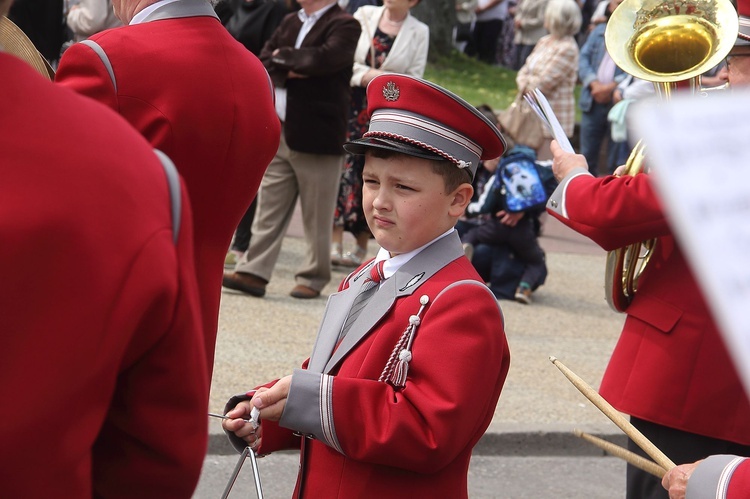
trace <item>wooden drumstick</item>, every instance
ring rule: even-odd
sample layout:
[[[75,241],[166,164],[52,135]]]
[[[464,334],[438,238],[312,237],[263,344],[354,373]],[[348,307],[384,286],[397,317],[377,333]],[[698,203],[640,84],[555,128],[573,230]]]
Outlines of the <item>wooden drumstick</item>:
[[[597,446],[606,452],[614,456],[622,459],[634,466],[661,479],[667,471],[654,462],[648,460],[637,454],[611,442],[575,429],[573,434]]]
[[[677,466],[672,461],[602,397],[584,381],[553,356],[550,356],[550,360],[571,382],[582,394],[598,408],[646,453],[659,465],[667,471]]]

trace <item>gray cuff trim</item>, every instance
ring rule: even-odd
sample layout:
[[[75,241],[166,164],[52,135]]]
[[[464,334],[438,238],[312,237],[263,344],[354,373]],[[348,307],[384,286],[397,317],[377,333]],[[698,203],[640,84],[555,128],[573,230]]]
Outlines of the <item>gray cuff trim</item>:
[[[333,384],[333,377],[300,369],[295,369],[285,407],[279,422],[280,426],[287,428],[306,437],[318,439],[335,449],[341,452],[334,429],[331,399]]]
[[[746,458],[730,455],[714,455],[707,458],[697,466],[688,481],[685,499],[696,499],[713,498],[722,499],[726,498],[727,490],[732,474],[738,465]]]
[[[286,403],[279,422],[280,426],[284,427],[306,436],[311,436],[320,439],[323,433],[321,425],[319,396],[322,374],[300,369],[294,369],[289,392]]]
[[[117,85],[112,65],[107,55],[101,46],[95,42],[89,39],[78,42],[88,46],[98,55],[105,67],[108,72],[112,82],[114,89],[115,93],[117,93]]]
[[[574,178],[583,175],[591,175],[589,171],[581,167],[577,167],[572,170],[561,180],[555,190],[550,197],[547,203],[547,208],[561,215],[564,219],[569,219],[566,203],[566,193],[569,182]]]
[[[321,413],[321,424],[324,434],[324,441],[330,446],[338,451],[339,453],[344,454],[336,435],[332,401],[333,385],[333,377],[325,374],[322,377],[320,389]]]

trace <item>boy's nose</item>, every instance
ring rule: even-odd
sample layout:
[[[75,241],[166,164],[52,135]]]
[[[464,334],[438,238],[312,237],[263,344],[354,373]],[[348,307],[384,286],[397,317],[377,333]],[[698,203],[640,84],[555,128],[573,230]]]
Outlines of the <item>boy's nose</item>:
[[[373,207],[379,210],[386,210],[390,204],[389,197],[388,193],[384,189],[380,189],[377,194],[373,199]]]

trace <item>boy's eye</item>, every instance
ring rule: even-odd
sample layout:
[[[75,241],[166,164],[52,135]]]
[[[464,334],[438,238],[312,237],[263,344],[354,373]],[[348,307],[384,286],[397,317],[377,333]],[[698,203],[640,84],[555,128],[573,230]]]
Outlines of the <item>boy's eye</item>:
[[[414,189],[406,185],[402,184],[396,184],[396,188],[398,189],[407,190],[413,191]]]
[[[378,181],[374,179],[372,179],[364,178],[363,181],[366,184],[377,185],[378,183]]]

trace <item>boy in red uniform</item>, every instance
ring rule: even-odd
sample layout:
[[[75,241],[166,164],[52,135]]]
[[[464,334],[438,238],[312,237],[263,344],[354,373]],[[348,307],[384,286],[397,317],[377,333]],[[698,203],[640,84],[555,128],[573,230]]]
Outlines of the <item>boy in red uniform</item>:
[[[501,156],[506,144],[495,126],[469,104],[439,87],[412,77],[388,74],[376,77],[367,88],[371,126],[363,138],[344,145],[351,154],[365,154],[363,206],[370,229],[381,248],[376,257],[349,275],[329,300],[311,357],[293,374],[230,400],[226,408],[231,419],[223,424],[238,450],[250,445],[261,454],[289,448],[301,448],[301,466],[295,493],[298,497],[467,497],[467,474],[472,449],[490,423],[510,364],[501,311],[495,299],[466,258],[454,226],[472,197],[471,181],[479,160]],[[260,409],[261,425],[257,429],[243,421],[255,406]]]

